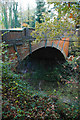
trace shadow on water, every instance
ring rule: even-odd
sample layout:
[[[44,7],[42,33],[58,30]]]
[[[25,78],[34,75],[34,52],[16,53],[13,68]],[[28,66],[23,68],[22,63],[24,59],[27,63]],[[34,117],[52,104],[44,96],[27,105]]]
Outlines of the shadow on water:
[[[26,78],[30,84],[32,86],[36,89],[42,90],[46,90],[56,88],[57,86],[57,80],[58,82],[60,78],[59,74],[60,66],[65,60],[64,56],[63,55],[60,51],[55,48],[48,47],[46,48],[42,47],[44,48],[41,48],[35,51],[24,59],[21,63],[21,67],[20,65],[21,71],[17,66],[17,71],[21,72],[26,74]]]

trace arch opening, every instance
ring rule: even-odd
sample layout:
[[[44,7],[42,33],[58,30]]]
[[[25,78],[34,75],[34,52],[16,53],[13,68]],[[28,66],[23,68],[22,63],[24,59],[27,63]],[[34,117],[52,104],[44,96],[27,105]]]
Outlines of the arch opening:
[[[41,59],[47,60],[60,61],[64,61],[65,59],[64,55],[61,53],[61,51],[53,47],[54,48],[50,47],[45,47],[47,48],[44,47],[40,48],[36,50],[33,52],[31,52],[33,53],[28,56],[31,57],[32,59],[36,59],[43,60]]]
[[[36,50],[26,57],[22,62],[20,68],[21,66],[21,70],[24,71],[20,73],[26,73],[26,76],[28,72],[29,73],[27,77],[25,78],[27,78],[30,85],[34,87],[34,89],[36,89],[40,90],[40,86],[41,86],[41,90],[45,89],[46,91],[46,88],[51,89],[53,89],[53,87],[57,87],[57,81],[61,80],[60,79],[60,76],[59,75],[61,70],[60,67],[61,66],[64,61],[65,63],[65,58],[63,54],[62,55],[61,51],[55,48],[49,47],[43,47],[41,48]]]
[[[18,64],[17,69],[17,70],[21,68],[21,70],[25,70],[27,67],[28,70],[37,69],[35,68],[40,69],[38,68],[42,66],[44,69],[48,69],[48,67],[52,67],[52,68],[56,66],[57,64],[61,64],[61,63],[65,62],[65,58],[63,54],[62,55],[61,51],[53,47],[54,48],[50,47],[45,47],[47,48],[43,47],[41,48],[40,48],[36,50],[33,52],[31,52],[33,53],[29,55],[23,60],[22,61],[20,65],[20,67]]]

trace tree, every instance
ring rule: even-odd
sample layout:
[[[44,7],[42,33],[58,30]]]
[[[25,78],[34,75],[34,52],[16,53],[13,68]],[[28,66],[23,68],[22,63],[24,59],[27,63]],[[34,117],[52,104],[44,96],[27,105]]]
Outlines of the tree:
[[[8,28],[8,22],[7,9],[7,4],[6,3],[2,5],[2,18],[5,18],[3,20],[4,26],[7,30]]]
[[[30,18],[30,27],[35,27],[35,15],[33,14]]]
[[[12,4],[10,4],[9,9],[9,22],[10,26],[8,26],[12,28]]]
[[[27,22],[29,26],[30,22],[30,14],[29,3],[28,5],[28,22]]]
[[[54,38],[55,41],[58,37],[60,40],[63,36],[65,32],[65,38],[69,36],[72,39],[69,41],[74,41],[72,42],[76,41],[76,43],[78,42],[79,44],[78,37],[77,38],[76,34],[74,34],[72,29],[75,29],[76,21],[78,20],[77,15],[78,13],[79,15],[79,12],[76,7],[80,5],[74,4],[71,3],[71,5],[69,8],[68,3],[62,2],[60,3],[55,3],[53,4],[54,12],[54,13],[57,12],[57,13],[56,17],[53,13],[53,17],[54,18],[50,19],[50,13],[48,12],[44,13],[44,17],[45,21],[41,23],[36,22],[36,25],[35,30],[32,34],[34,38],[35,36],[36,40],[35,42],[38,41],[43,40],[47,38],[47,40],[52,40]],[[72,33],[72,37],[71,35]]]
[[[19,25],[18,16],[18,10],[17,9],[18,3],[16,2],[13,3],[13,8],[14,18],[15,28],[21,26]]]
[[[30,9],[28,4],[28,9],[24,10],[20,7],[20,9],[18,13],[19,21],[21,24],[22,26],[24,24],[25,27],[27,24],[27,27],[35,27],[35,8]]]
[[[9,0],[3,0],[5,1],[0,1],[1,10],[1,14],[2,18],[1,20],[3,24],[3,28],[7,28],[6,29],[14,27],[19,27],[20,25],[18,19],[18,13],[17,6],[18,6],[17,2],[14,1],[16,0],[11,0],[7,1]]]
[[[44,8],[45,3],[44,0],[36,0],[37,7],[36,10],[36,17],[37,15],[36,21],[38,21],[39,23],[43,23],[42,22],[44,19],[42,13],[45,12],[45,6]]]

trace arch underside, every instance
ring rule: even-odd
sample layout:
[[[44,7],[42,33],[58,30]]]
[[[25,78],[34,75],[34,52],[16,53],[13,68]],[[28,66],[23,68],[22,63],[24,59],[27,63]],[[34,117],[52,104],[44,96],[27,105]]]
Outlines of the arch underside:
[[[39,59],[40,60],[41,59],[47,61],[53,61],[54,64],[58,62],[62,62],[65,61],[67,56],[64,51],[65,50],[62,46],[62,48],[58,45],[60,44],[53,44],[52,46],[52,44],[49,40],[46,45],[45,41],[42,41],[40,42],[36,44],[37,43],[32,43],[31,46],[31,52],[29,48],[26,50],[24,54],[22,54],[21,64],[24,59],[25,61],[28,55],[31,59],[32,57],[32,60],[36,60],[35,61]],[[67,49],[66,49],[68,53],[68,46],[65,47],[66,48],[67,47]],[[20,63],[16,64],[16,66],[20,65],[18,64]]]
[[[57,49],[53,47],[53,48],[49,46],[45,47],[47,48],[43,47],[36,50],[31,54],[29,56],[32,58],[37,59],[41,60],[39,59],[46,60],[50,60],[57,61],[61,61],[65,60],[65,59],[64,55],[60,52],[61,51]]]
[[[46,52],[43,51],[49,50],[50,53],[49,54],[54,57],[56,55],[58,59],[59,54],[61,55],[62,58],[66,59],[67,56],[66,55],[62,49],[62,48],[61,49],[59,45],[56,47],[56,44],[55,44],[52,46],[51,42],[49,41],[47,42],[47,45],[45,46],[45,41],[42,41],[43,42],[37,43],[37,44],[32,44],[32,46],[31,46],[31,53],[30,52],[27,53],[26,56],[25,55],[23,59],[25,59],[28,55],[33,54],[34,52],[39,52],[42,49],[43,50],[41,54],[44,56]],[[49,48],[49,49],[46,48]],[[52,49],[50,50],[50,49]],[[58,53],[60,53],[58,54]],[[44,50],[43,50],[44,49]],[[47,51],[48,52],[48,51]],[[39,53],[38,54],[39,54]],[[41,55],[40,56],[41,56]]]

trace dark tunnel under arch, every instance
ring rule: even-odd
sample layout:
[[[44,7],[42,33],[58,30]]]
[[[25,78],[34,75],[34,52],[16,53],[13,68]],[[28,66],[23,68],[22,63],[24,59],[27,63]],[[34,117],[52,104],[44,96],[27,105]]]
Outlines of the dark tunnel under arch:
[[[65,62],[65,57],[62,52],[58,49],[54,47],[45,47],[47,48],[43,47],[41,48],[40,48],[34,51],[21,61],[21,64],[20,64],[15,68],[19,70],[19,68],[23,69],[27,67],[27,68],[31,69],[31,67],[36,65],[37,64],[41,64],[42,65],[43,63],[43,67],[45,63],[46,66],[56,66],[58,62],[59,64],[60,62],[60,64],[64,62]]]
[[[37,59],[42,60],[40,59],[48,60],[52,60],[57,61],[55,60],[60,61],[65,61],[65,58],[62,52],[58,49],[54,47],[45,47],[47,48],[43,47],[41,48],[40,48],[32,52],[29,56],[29,57],[33,59]]]

